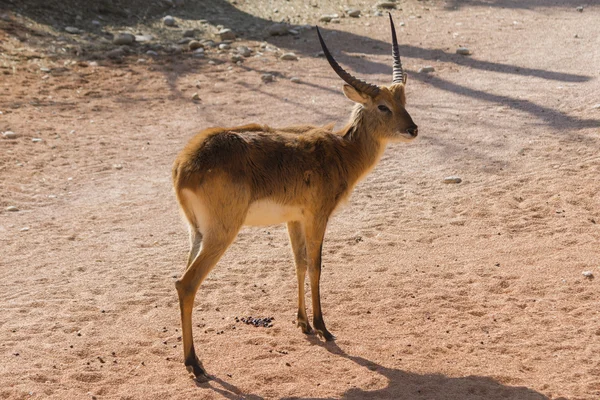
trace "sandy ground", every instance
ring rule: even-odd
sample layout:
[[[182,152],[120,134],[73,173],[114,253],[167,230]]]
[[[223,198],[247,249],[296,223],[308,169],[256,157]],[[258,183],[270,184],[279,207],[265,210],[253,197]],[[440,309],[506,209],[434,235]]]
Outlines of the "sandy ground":
[[[421,134],[411,145],[390,145],[378,167],[358,186],[347,205],[330,221],[323,252],[322,301],[327,326],[339,339],[332,344],[302,333],[295,327],[296,289],[294,266],[284,226],[245,228],[198,292],[194,314],[196,348],[213,380],[198,385],[183,368],[178,305],[174,282],[184,268],[188,247],[187,229],[179,216],[170,181],[170,167],[178,150],[201,128],[258,122],[279,126],[303,123],[344,123],[352,104],[341,94],[341,82],[318,53],[315,30],[269,39],[269,45],[298,54],[299,61],[279,61],[274,54],[248,58],[242,65],[207,63],[220,55],[196,59],[184,55],[118,63],[101,61],[96,65],[24,56],[38,51],[1,29],[0,130],[18,133],[17,139],[0,139],[0,399],[273,399],[582,399],[600,399],[600,317],[599,313],[600,167],[600,69],[599,7],[591,5],[577,13],[574,2],[462,2],[434,3],[413,1],[392,13],[398,23],[402,58],[408,74],[408,108]],[[392,77],[387,18],[365,16],[325,26],[325,37],[340,62],[359,76],[386,85]],[[241,316],[274,317],[273,328],[256,328],[234,320]],[[460,45],[471,48],[471,57],[454,54]],[[443,184],[444,177],[461,176],[461,184]],[[262,72],[274,73],[276,82],[262,83]],[[433,74],[417,73],[425,64],[435,66]],[[301,77],[301,85],[288,81],[291,76]],[[257,50],[259,42],[243,42]],[[597,278],[581,275],[590,270]]]

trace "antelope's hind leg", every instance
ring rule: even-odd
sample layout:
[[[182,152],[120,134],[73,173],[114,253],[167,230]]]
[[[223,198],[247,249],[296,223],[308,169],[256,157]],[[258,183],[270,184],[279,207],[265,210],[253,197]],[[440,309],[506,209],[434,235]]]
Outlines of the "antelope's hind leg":
[[[304,283],[307,269],[307,256],[303,225],[297,221],[292,221],[287,223],[288,232],[293,251],[296,269],[298,285],[298,301],[297,326],[301,328],[303,333],[308,334],[313,332],[312,327],[310,326],[306,312]]]
[[[192,313],[196,294],[201,284],[220,259],[235,238],[244,220],[246,209],[240,207],[238,212],[228,212],[226,218],[222,218],[222,209],[210,210],[211,219],[203,222],[202,229],[203,235],[193,229],[195,224],[190,223],[192,228],[191,235],[191,248],[187,267],[183,275],[175,284],[178,293],[182,325],[182,334],[184,354],[184,363],[188,370],[200,379],[207,379],[208,376],[195,352],[192,329]]]

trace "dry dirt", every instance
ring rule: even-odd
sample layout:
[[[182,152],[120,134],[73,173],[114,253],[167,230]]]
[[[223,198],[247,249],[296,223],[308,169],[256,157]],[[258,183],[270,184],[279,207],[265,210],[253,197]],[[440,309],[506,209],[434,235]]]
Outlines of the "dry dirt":
[[[197,384],[182,365],[178,303],[173,281],[182,273],[188,250],[187,232],[176,207],[169,174],[175,155],[199,129],[257,122],[273,125],[344,123],[352,104],[343,97],[340,80],[318,53],[315,30],[302,30],[297,36],[260,37],[269,20],[288,19],[292,24],[314,24],[320,15],[348,7],[362,9],[362,16],[324,25],[325,37],[341,64],[371,82],[386,85],[391,80],[390,30],[385,16],[372,16],[372,2],[348,1],[334,6],[324,1],[238,1],[236,4],[215,0],[153,11],[154,14],[132,21],[128,13],[115,16],[102,10],[83,12],[77,19],[76,8],[19,8],[19,1],[0,3],[0,132],[15,131],[17,139],[0,138],[0,399],[600,399],[600,7],[591,1],[406,1],[392,12],[397,23],[402,58],[408,74],[408,107],[421,135],[413,144],[389,146],[379,166],[357,188],[348,203],[330,223],[323,250],[322,299],[327,326],[339,339],[328,344],[295,328],[296,283],[291,251],[284,227],[245,228],[199,291],[194,312],[195,346],[213,381]],[[161,50],[150,58],[140,44],[125,57],[109,60],[89,35],[85,44],[62,32],[65,25],[88,24],[95,12],[105,12],[103,22],[115,17],[114,28],[156,33],[159,43],[170,43],[159,18],[169,13],[193,28],[204,17],[199,35],[212,36],[218,23],[234,29],[255,53],[239,66],[229,61],[229,53],[210,49],[203,58]],[[235,323],[235,316],[274,317],[272,329]],[[278,61],[277,55],[290,50],[298,55],[299,61]],[[443,184],[444,177],[461,176],[462,184]],[[471,57],[454,54],[458,46],[469,46]],[[275,82],[264,83],[260,74],[269,72],[275,75]],[[256,54],[263,39],[273,51]],[[420,67],[434,65],[435,73],[417,73]],[[590,270],[597,278],[581,275]]]

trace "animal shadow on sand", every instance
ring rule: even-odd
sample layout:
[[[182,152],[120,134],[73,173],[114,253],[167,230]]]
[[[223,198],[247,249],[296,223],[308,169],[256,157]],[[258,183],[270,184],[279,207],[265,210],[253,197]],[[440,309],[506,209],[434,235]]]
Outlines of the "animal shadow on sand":
[[[388,384],[385,388],[376,390],[364,390],[360,388],[350,388],[339,398],[346,399],[384,399],[407,400],[421,399],[434,400],[473,400],[477,399],[494,400],[504,400],[508,399],[521,400],[550,400],[547,396],[526,387],[513,387],[504,385],[488,377],[478,376],[471,376],[455,378],[449,377],[439,374],[426,374],[422,375],[382,366],[362,357],[349,355],[337,346],[336,342],[323,342],[313,336],[307,336],[308,340],[314,345],[318,345],[323,347],[332,354],[345,358],[363,367],[376,372],[387,378]],[[326,400],[334,398],[289,397],[285,400]],[[557,400],[567,400],[562,397]]]

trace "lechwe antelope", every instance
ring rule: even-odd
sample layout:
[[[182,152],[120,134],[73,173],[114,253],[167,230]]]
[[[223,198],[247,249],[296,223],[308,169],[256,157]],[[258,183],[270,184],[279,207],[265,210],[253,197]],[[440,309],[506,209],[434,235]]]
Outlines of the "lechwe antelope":
[[[306,335],[312,331],[305,309],[304,281],[307,269],[311,288],[314,329],[328,341],[335,337],[326,329],[321,309],[319,288],[322,244],[328,220],[338,205],[347,198],[356,184],[376,165],[388,142],[409,141],[417,137],[417,127],[406,110],[405,88],[406,78],[402,68],[394,26],[390,15],[393,46],[393,81],[390,87],[373,85],[352,76],[337,63],[328,50],[318,29],[317,33],[326,58],[336,73],[347,83],[342,87],[346,97],[357,103],[346,126],[335,134],[330,128],[305,126],[277,129],[261,125],[249,125],[231,128],[214,128],[205,130],[193,138],[178,156],[173,166],[173,180],[177,199],[190,228],[191,248],[185,273],[176,283],[181,312],[185,366],[199,378],[207,375],[195,353],[192,331],[192,309],[196,293],[200,285],[230,245],[243,225],[266,225],[286,223],[295,260],[298,283],[298,325]]]

